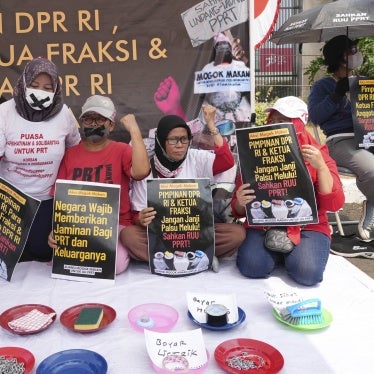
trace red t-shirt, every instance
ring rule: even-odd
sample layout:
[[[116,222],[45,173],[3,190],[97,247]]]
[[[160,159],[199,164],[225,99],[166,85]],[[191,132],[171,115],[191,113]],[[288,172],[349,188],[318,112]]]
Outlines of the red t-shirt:
[[[120,225],[126,226],[131,224],[130,203],[129,195],[131,166],[132,160],[132,148],[129,144],[114,141],[110,141],[107,147],[99,151],[90,151],[85,148],[82,142],[76,146],[67,149],[60,166],[57,179],[72,180],[114,184],[118,184],[121,186],[120,197],[120,208],[119,221]],[[51,195],[54,196],[54,186],[51,191]]]

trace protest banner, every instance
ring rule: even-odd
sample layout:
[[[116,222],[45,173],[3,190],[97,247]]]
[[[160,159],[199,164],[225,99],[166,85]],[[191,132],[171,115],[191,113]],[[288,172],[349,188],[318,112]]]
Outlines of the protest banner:
[[[352,77],[350,80],[350,97],[352,108],[352,115],[355,139],[357,147],[358,148],[366,149],[374,153],[374,78],[362,77]]]
[[[120,185],[77,181],[57,180],[54,200],[53,223],[53,234],[58,244],[53,253],[52,278],[58,278],[92,282],[105,281],[114,283],[115,277],[115,269],[118,232],[119,200]]]
[[[151,272],[157,274],[168,276],[182,276],[197,273],[208,269],[211,265],[214,253],[214,230],[212,198],[209,178],[181,179],[162,178],[164,179],[147,179],[147,205],[155,209],[157,214],[148,227],[148,246]]]
[[[256,199],[251,204],[247,204],[246,208],[247,220],[250,225],[272,226],[299,225],[314,223],[318,222],[318,218],[313,184],[301,154],[296,134],[292,123],[283,123],[279,124],[269,125],[236,130],[236,133],[240,167],[243,183],[250,183],[250,188],[255,190]]]
[[[77,118],[87,97],[96,94],[112,97],[118,112],[117,123],[123,114],[130,111],[135,114],[144,138],[150,145],[155,140],[151,133],[162,115],[175,114],[193,122],[199,117],[202,101],[202,94],[194,94],[194,74],[211,61],[214,44],[213,34],[201,45],[193,48],[181,14],[200,3],[196,0],[154,2],[147,0],[132,1],[128,0],[66,0],[62,1],[38,0],[26,0],[20,1],[2,0],[0,4],[0,94],[4,99],[11,100],[13,96],[13,89],[27,62],[38,56],[46,56],[58,66],[64,100]],[[225,27],[240,44],[249,57],[249,22],[244,21]],[[116,125],[110,137],[119,141],[130,142],[129,133],[120,125]],[[235,7],[248,6],[246,1],[237,1]],[[209,17],[198,22],[201,27],[210,22]],[[258,15],[266,16],[266,8],[260,7]]]
[[[21,256],[29,234],[32,223],[40,205],[40,200],[35,199],[23,193],[11,184],[2,178],[0,178],[0,277],[10,282],[15,267]]]
[[[238,92],[246,92],[250,91],[250,80],[249,82],[250,75],[249,68],[242,63],[240,66],[230,64],[222,66],[215,66],[211,64],[203,69],[205,70],[195,72],[194,94],[218,92],[223,91],[227,91],[228,88],[232,89]]]

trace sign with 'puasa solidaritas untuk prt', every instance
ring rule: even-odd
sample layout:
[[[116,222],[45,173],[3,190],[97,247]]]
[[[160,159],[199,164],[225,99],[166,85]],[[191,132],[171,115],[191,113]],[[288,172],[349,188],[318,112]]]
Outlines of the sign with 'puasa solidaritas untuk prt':
[[[147,180],[147,206],[154,208],[157,214],[148,227],[148,245],[151,273],[172,277],[189,275],[204,271],[210,268],[214,253],[214,228],[212,196],[209,178],[183,179],[164,178]]]
[[[10,281],[15,268],[23,252],[29,233],[32,223],[40,205],[40,200],[35,199],[25,194],[4,179],[0,178],[0,278]]]
[[[57,247],[53,252],[52,277],[80,281],[113,283],[115,279],[115,269],[118,232],[120,185],[77,181],[57,180],[55,190],[53,220],[53,235],[57,242]]]
[[[250,225],[268,226],[303,225],[318,222],[318,217],[313,184],[301,153],[297,137],[292,123],[282,123],[280,124],[268,125],[236,130],[236,134],[240,167],[243,183],[250,183],[250,188],[255,190],[256,199],[246,206],[247,220]]]

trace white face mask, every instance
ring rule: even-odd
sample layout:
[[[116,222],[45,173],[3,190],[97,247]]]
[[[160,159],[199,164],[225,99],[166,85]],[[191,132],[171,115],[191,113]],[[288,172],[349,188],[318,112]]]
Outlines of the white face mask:
[[[362,52],[357,52],[353,55],[349,55],[347,59],[348,63],[348,68],[349,70],[353,70],[361,66],[363,62],[363,57],[361,53]]]
[[[33,109],[37,110],[41,110],[48,107],[52,104],[54,96],[54,92],[50,92],[42,90],[30,88],[27,87],[25,93],[26,99],[28,103]]]

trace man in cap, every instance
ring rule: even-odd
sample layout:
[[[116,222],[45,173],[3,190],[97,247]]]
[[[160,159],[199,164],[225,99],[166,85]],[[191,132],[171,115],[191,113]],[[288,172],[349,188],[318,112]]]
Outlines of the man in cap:
[[[335,37],[326,43],[323,49],[324,63],[327,67],[327,71],[330,75],[319,80],[312,86],[308,102],[309,117],[312,122],[319,125],[326,136],[326,141],[331,157],[337,161],[338,165],[350,169],[356,176],[356,185],[366,198],[363,204],[363,212],[358,227],[358,233],[362,240],[369,241],[374,240],[374,154],[363,148],[357,149],[355,140],[350,100],[347,95],[349,88],[348,78],[356,68],[362,64],[363,58],[358,49],[356,42],[351,40],[345,35]],[[357,251],[356,256],[362,256],[361,252]]]

